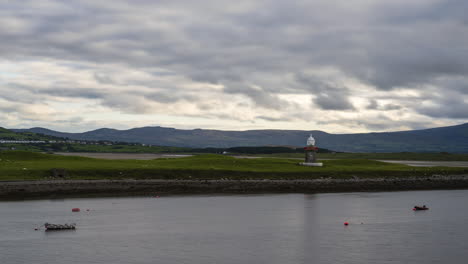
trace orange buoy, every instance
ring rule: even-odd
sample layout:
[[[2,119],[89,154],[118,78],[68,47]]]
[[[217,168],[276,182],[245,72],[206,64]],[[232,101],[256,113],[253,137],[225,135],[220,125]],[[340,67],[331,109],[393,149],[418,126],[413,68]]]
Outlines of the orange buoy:
[[[80,208],[74,208],[73,207],[72,212],[80,212]]]
[[[347,226],[350,224],[348,222],[344,222],[344,225]]]

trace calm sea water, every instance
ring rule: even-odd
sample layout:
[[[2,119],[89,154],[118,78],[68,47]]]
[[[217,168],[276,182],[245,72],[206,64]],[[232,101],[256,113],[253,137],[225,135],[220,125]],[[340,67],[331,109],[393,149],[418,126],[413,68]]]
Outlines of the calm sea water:
[[[188,196],[172,196],[157,198],[105,198],[0,202],[0,264],[28,263],[41,264],[110,263],[282,263],[451,263],[468,263],[468,190],[454,191],[437,191],[357,193],[302,195],[298,194],[276,195]],[[78,230],[48,232],[33,230],[45,222],[56,223],[76,222]],[[431,210],[415,212],[410,209],[416,204],[427,204]],[[70,212],[73,207],[79,207],[83,210],[79,213]],[[351,223],[346,227],[342,224],[346,221]]]

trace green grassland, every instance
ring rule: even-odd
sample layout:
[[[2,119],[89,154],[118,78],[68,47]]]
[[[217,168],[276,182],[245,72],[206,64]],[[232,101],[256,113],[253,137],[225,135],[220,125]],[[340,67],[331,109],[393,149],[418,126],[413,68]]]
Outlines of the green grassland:
[[[428,167],[411,167],[404,165],[385,163],[371,160],[359,159],[350,159],[328,160],[324,161],[324,167],[310,167],[298,166],[298,160],[274,158],[250,159],[241,159],[220,155],[209,154],[183,158],[171,159],[139,160],[105,160],[80,157],[61,156],[57,155],[18,151],[2,151],[0,155],[0,180],[41,180],[50,179],[52,168],[62,168],[66,170],[70,179],[232,179],[311,179],[324,177],[341,178],[347,178],[358,177],[362,178],[377,177],[397,177],[418,176],[468,174],[468,168]]]
[[[13,148],[20,151],[45,152],[79,152],[102,153],[171,153],[188,152],[189,148],[174,147],[158,146],[144,146],[140,145],[118,144],[108,145],[76,144],[54,143],[48,143],[44,144],[3,144],[2,146],[9,149]]]

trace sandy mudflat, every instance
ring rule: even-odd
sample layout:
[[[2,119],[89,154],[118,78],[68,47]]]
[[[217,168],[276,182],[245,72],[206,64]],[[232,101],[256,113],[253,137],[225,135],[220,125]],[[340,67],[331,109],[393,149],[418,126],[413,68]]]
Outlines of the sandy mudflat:
[[[383,162],[402,164],[418,167],[434,167],[438,166],[451,167],[468,167],[468,161],[418,161],[398,160],[379,160]]]
[[[126,159],[145,160],[149,160],[161,158],[175,158],[188,157],[193,155],[187,154],[162,154],[140,153],[90,153],[76,152],[72,153],[62,152],[58,152],[53,154],[68,156],[80,156],[93,158],[106,159]],[[455,167],[468,167],[468,161],[419,161],[397,160],[379,160],[379,161],[391,163],[403,164],[411,166],[422,167],[434,167],[438,166]],[[233,156],[239,158],[260,158],[262,157],[242,156]],[[326,159],[319,159],[322,160],[328,160]]]
[[[53,154],[68,156],[79,156],[92,158],[105,159],[126,159],[145,160],[149,160],[161,158],[176,158],[192,156],[193,155],[177,154],[163,154],[141,153],[94,153],[72,152],[57,152]]]

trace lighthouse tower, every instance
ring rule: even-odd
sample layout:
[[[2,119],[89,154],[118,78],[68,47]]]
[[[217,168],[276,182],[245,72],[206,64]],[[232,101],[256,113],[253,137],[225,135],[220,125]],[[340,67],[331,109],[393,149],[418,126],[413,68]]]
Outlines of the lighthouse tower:
[[[318,149],[315,144],[316,144],[316,141],[312,135],[311,133],[308,139],[307,138],[306,147],[304,147],[305,153],[305,162],[299,164],[306,166],[323,166],[323,164],[316,161],[317,157],[317,153]]]
[[[312,135],[311,133],[309,137],[307,140],[306,146],[309,147],[309,146],[314,147],[315,147],[315,140]]]

